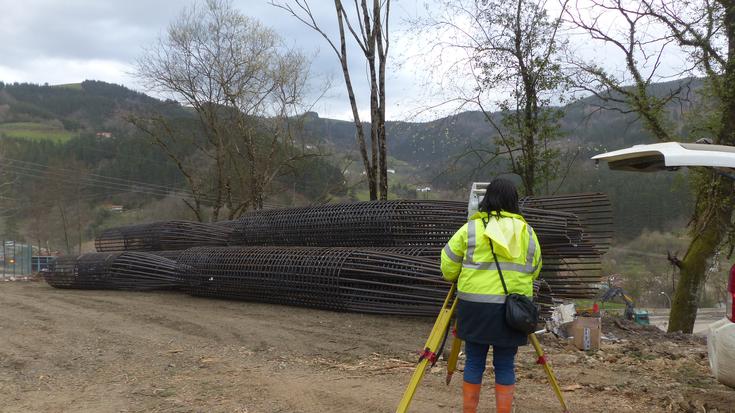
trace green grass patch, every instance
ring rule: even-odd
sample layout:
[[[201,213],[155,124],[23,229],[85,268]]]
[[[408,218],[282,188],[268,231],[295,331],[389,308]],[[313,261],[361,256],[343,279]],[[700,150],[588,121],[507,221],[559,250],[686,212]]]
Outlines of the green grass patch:
[[[80,83],[72,83],[68,84],[65,84],[53,85],[53,87],[57,87],[62,88],[77,90],[82,90],[82,84]]]
[[[601,310],[603,309],[609,311],[618,312],[618,311],[622,314],[625,308],[625,304],[616,302],[610,302],[602,303],[598,301],[594,300],[586,299],[580,299],[578,300],[574,300],[577,309],[586,308],[592,308],[594,303],[597,302]]]
[[[63,142],[79,135],[73,132],[67,131],[61,127],[56,125],[37,122],[12,122],[10,123],[4,123],[0,124],[0,137],[14,138],[36,140],[52,140],[58,142]]]

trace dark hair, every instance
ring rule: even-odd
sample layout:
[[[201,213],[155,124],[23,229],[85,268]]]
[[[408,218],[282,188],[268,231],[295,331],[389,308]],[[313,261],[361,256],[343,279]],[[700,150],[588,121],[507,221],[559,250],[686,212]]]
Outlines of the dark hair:
[[[518,204],[518,194],[515,186],[510,180],[499,178],[492,181],[488,186],[484,197],[479,205],[479,210],[485,212],[496,212],[505,211],[518,214],[520,212]]]

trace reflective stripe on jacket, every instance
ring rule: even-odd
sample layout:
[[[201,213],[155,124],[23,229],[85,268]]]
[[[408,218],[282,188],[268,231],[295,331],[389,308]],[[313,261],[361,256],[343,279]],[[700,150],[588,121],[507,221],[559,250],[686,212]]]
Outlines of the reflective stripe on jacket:
[[[465,301],[500,304],[505,302],[505,294],[491,250],[490,239],[493,239],[493,246],[509,292],[533,297],[533,281],[537,278],[541,268],[541,251],[536,234],[520,215],[503,211],[499,214],[494,213],[488,217],[488,213],[481,212],[476,214],[452,236],[441,252],[441,270],[446,281],[457,282],[458,297]],[[483,219],[489,224],[484,226]]]

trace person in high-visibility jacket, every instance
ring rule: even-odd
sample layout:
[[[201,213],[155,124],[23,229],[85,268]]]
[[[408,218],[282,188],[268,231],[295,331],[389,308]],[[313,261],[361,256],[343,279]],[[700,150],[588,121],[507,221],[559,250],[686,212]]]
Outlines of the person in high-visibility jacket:
[[[533,297],[533,281],[537,278],[541,268],[541,250],[535,232],[520,214],[517,191],[513,183],[504,179],[496,179],[490,183],[476,213],[451,238],[443,249],[441,256],[441,267],[444,279],[457,283],[457,336],[465,342],[466,363],[464,372],[463,395],[464,413],[476,413],[482,380],[489,346],[493,346],[493,364],[495,372],[495,388],[497,413],[511,413],[515,380],[514,364],[517,351],[519,346],[528,344],[526,335],[509,327],[505,321],[505,294],[493,255],[494,250],[509,292]]]

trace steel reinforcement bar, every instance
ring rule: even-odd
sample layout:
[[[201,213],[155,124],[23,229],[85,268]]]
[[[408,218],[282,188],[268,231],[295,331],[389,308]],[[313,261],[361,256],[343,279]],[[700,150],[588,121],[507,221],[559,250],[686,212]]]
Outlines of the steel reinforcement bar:
[[[345,248],[293,247],[235,247],[223,248],[203,247],[186,250],[179,257],[179,265],[189,270],[182,274],[183,289],[193,295],[302,306],[333,310],[369,313],[415,315],[435,315],[448,289],[448,284],[442,280],[440,271],[436,262],[422,258],[382,251],[369,251]]]
[[[122,253],[90,253],[77,256],[65,256],[57,258],[51,266],[50,271],[44,274],[45,281],[50,285],[57,288],[76,289],[95,289],[134,290],[138,291],[147,290],[172,289],[178,288],[181,283],[180,274],[182,270],[177,267],[176,261],[152,254],[139,252],[124,252]]]
[[[179,250],[200,246],[227,246],[233,230],[225,226],[179,220],[171,221],[158,222],[113,228],[103,231],[95,240],[95,245],[97,252],[142,251]]]
[[[103,232],[96,240],[97,252],[178,250],[201,246],[267,246],[274,245],[295,246],[396,247],[443,246],[449,238],[466,220],[466,206],[463,202],[443,201],[393,200],[335,204],[306,207],[253,211],[234,221],[226,221],[210,224],[182,221],[161,222],[109,229]],[[523,199],[523,214],[536,231],[544,247],[566,247],[565,253],[575,257],[602,252],[609,244],[611,235],[607,222],[611,220],[607,198],[600,194],[581,194],[562,197],[536,197]],[[552,210],[556,207],[578,212]],[[545,209],[536,208],[530,205],[539,205]]]

